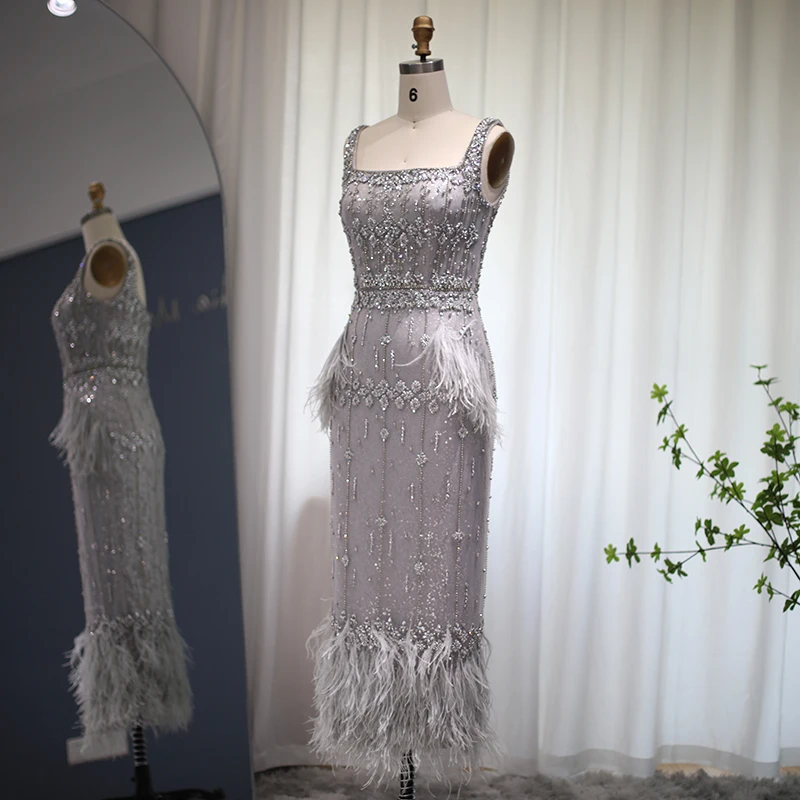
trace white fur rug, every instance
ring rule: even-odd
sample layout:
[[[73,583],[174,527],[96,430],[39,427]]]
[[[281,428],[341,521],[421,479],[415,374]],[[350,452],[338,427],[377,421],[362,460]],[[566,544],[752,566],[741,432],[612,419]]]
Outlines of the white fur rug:
[[[711,777],[702,771],[691,775],[675,774],[667,776],[659,773],[647,779],[615,776],[607,773],[589,773],[571,780],[541,776],[525,777],[484,773],[460,787],[436,784],[426,785],[421,777],[416,792],[418,800],[444,800],[448,798],[463,800],[609,800],[800,800],[800,776],[789,776],[779,781],[750,779],[738,777]],[[371,788],[363,789],[360,781],[349,770],[311,767],[272,769],[257,776],[257,796],[259,800],[292,800],[296,798],[312,798],[316,800],[397,800],[398,790],[384,791]]]

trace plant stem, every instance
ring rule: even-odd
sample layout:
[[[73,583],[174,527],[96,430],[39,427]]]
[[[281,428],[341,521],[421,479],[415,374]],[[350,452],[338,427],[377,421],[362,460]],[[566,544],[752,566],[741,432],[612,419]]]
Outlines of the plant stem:
[[[794,538],[791,531],[791,526],[786,514],[783,504],[779,497],[778,497],[776,502],[787,533],[787,537],[793,550],[794,542]],[[776,474],[780,474],[777,457],[775,457]],[[779,481],[778,490],[779,495],[783,488],[783,483]]]
[[[779,409],[774,404],[774,399],[769,389],[769,385],[765,385],[761,384],[770,401],[776,409],[779,420],[791,442],[792,435],[791,430],[791,423],[787,426]],[[798,466],[794,449],[792,447],[792,458],[793,464],[796,468]],[[798,483],[800,483],[800,477],[796,472],[794,476]],[[761,371],[759,368],[758,372],[759,380],[761,380],[760,375]]]
[[[699,554],[699,548],[692,550],[659,550],[660,554],[664,555]],[[772,546],[768,544],[744,539],[731,547],[742,547],[748,545],[769,548]],[[730,549],[727,545],[716,545],[708,547],[704,547],[701,549],[705,552]],[[650,556],[654,551],[641,551],[637,550],[637,554],[641,556]]]

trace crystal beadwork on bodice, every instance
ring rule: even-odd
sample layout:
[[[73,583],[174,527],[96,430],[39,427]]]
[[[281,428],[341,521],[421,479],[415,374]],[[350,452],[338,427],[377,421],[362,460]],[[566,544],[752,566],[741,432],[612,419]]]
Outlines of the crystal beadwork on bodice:
[[[369,171],[355,169],[355,161],[359,136],[365,126],[358,126],[347,139],[340,214],[348,242],[355,273],[356,304],[361,307],[394,307],[467,308],[474,299],[479,287],[480,271],[488,235],[503,194],[492,204],[486,200],[481,189],[481,163],[486,133],[499,120],[488,117],[479,123],[461,162],[448,167]]]
[[[493,204],[483,196],[481,166],[488,131],[500,121],[489,117],[479,123],[461,162],[450,167],[365,171],[354,166],[361,125],[346,138],[340,214],[354,267],[355,295],[347,324],[325,363],[311,394],[316,414],[331,438],[331,532],[333,599],[331,615],[316,632],[315,702],[317,713],[312,744],[326,761],[364,767],[371,776],[393,777],[408,749],[419,759],[440,764],[445,760],[475,767],[479,754],[492,749],[483,616],[488,499],[493,447],[497,431],[494,369],[476,297],[487,239],[507,182]]]
[[[83,288],[83,266],[79,269],[78,274],[59,299],[53,311],[52,322],[61,358],[64,377],[68,378],[79,373],[101,368],[129,370],[144,374],[147,365],[150,325],[150,316],[138,295],[136,284],[135,268],[128,269],[121,289],[110,301],[95,298]]]

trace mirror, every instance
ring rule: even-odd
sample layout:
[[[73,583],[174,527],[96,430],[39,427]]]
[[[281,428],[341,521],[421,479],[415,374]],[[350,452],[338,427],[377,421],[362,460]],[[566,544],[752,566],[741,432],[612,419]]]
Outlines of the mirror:
[[[5,76],[0,112],[2,217],[0,221],[0,410],[7,422],[2,470],[4,538],[7,548],[3,622],[4,727],[8,738],[3,793],[20,800],[50,796],[76,800],[133,795],[132,720],[142,720],[154,791],[221,788],[230,799],[251,796],[251,778],[233,465],[224,266],[222,200],[214,161],[197,115],[168,67],[129,25],[98,0],[79,0],[72,16],[55,17],[44,2],[15,1],[7,6],[0,39],[0,66]]]

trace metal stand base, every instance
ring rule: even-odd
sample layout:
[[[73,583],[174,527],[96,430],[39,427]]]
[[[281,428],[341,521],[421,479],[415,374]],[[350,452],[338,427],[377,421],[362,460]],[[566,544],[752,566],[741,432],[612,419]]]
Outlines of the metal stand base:
[[[215,789],[210,791],[198,789],[184,789],[167,792],[154,792],[150,770],[148,762],[143,728],[137,724],[132,730],[131,735],[134,760],[134,775],[131,780],[135,785],[135,794],[124,797],[109,798],[105,800],[225,800],[226,796],[222,789]]]
[[[415,788],[414,781],[415,769],[411,751],[408,751],[403,758],[400,777],[400,792],[398,800],[415,800]]]

